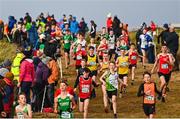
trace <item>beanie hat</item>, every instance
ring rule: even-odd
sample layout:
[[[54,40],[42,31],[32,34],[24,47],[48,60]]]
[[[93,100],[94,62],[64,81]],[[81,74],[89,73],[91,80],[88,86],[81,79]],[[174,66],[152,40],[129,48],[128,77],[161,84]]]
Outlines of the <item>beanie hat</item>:
[[[167,29],[169,28],[169,27],[167,23],[166,23],[162,26]]]

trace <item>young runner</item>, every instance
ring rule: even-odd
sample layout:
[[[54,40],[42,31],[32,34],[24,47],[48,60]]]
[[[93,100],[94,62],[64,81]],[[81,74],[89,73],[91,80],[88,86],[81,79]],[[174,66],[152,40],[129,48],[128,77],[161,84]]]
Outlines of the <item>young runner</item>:
[[[67,89],[67,82],[62,80],[62,82],[60,84],[61,94],[58,95],[54,100],[54,112],[59,114],[60,118],[71,118],[73,117],[72,112],[75,108],[76,106],[76,104],[73,96],[68,93],[66,87]]]
[[[74,89],[75,93],[77,89],[76,88],[78,85],[79,87],[79,111],[82,112],[83,112],[83,117],[86,118],[87,118],[89,105],[91,95],[92,91],[92,85],[96,86],[95,87],[99,85],[95,82],[95,78],[94,77],[90,77],[89,74],[90,74],[90,70],[87,68],[85,68],[82,76],[80,76],[78,81],[75,84]]]
[[[110,62],[109,66],[109,70],[104,73],[101,77],[100,80],[102,83],[102,84],[105,88],[105,92],[103,92],[103,100],[106,114],[108,111],[107,104],[108,102],[107,95],[109,99],[110,99],[112,107],[114,114],[114,118],[117,118],[117,101],[116,96],[117,98],[118,82],[118,74],[115,70],[115,64],[114,62]]]
[[[116,63],[116,65],[118,69],[119,78],[121,79],[123,83],[120,83],[120,92],[119,97],[121,98],[122,97],[122,93],[123,91],[126,92],[126,88],[128,84],[127,85],[128,76],[128,72],[129,60],[128,56],[125,56],[125,51],[122,47],[120,51],[121,52],[121,56],[118,57]]]
[[[82,50],[82,45],[80,44],[78,44],[77,48],[77,52],[75,53],[74,58],[76,61],[76,70],[78,74],[78,70],[81,66],[81,61],[82,59],[86,59],[86,51]]]
[[[26,97],[24,93],[20,93],[22,94],[19,94],[18,99],[19,106],[18,104],[15,109],[16,113],[18,119],[31,118],[32,118],[32,114],[31,105],[27,104],[26,101]]]
[[[148,72],[144,72],[143,77],[144,83],[141,84],[138,91],[137,95],[138,97],[143,96],[143,108],[144,112],[148,119],[149,117],[150,119],[154,117],[155,111],[156,96],[155,93],[159,93],[157,94],[161,96],[161,93],[157,90],[156,85],[152,80],[151,78],[151,74]]]
[[[108,43],[108,47],[109,53],[108,51],[109,55],[109,60],[111,60],[113,54],[115,54],[115,44],[116,40],[113,30],[110,30],[109,35]]]
[[[157,67],[158,74],[160,79],[161,84],[160,85],[160,90],[163,96],[164,95],[166,94],[166,87],[170,79],[171,71],[172,68],[170,67],[172,67],[174,63],[174,59],[173,59],[171,54],[168,53],[167,47],[164,43],[161,48],[161,50],[162,52],[157,55],[156,60],[152,69],[151,73],[153,73],[156,67]],[[162,97],[162,102],[165,102],[165,97]]]
[[[65,64],[66,68],[68,68],[68,64],[70,64],[70,54],[69,56],[70,52],[70,49],[71,43],[73,40],[73,38],[69,30],[66,30],[64,37],[63,35],[64,48],[65,60]]]
[[[97,50],[99,54],[99,61],[101,62],[103,60],[103,56],[104,52],[108,52],[108,48],[107,39],[104,37],[100,43],[100,44],[97,49]]]
[[[137,60],[139,55],[138,54],[137,50],[135,48],[135,44],[133,43],[131,43],[130,48],[129,52],[128,50],[129,56],[129,61],[130,65],[129,63],[129,68],[131,71],[131,85],[135,84],[134,83],[135,73],[135,69],[137,66]]]

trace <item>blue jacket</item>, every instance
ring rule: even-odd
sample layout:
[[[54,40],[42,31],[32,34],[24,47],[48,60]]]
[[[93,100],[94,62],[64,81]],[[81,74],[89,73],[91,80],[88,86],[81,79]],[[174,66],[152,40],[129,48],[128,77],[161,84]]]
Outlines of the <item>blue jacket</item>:
[[[71,32],[76,34],[77,32],[78,34],[79,29],[79,25],[77,21],[75,20],[73,21],[71,21],[70,24],[70,30]]]

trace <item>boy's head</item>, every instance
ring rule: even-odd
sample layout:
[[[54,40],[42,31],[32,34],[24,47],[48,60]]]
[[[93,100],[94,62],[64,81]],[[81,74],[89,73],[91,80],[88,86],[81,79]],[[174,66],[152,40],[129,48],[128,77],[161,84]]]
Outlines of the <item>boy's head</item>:
[[[21,104],[26,104],[26,97],[25,93],[20,93],[18,96],[18,103]]]
[[[92,46],[89,47],[89,52],[90,54],[94,54],[94,47]]]
[[[115,62],[111,61],[109,64],[109,68],[111,69],[115,69]]]
[[[77,51],[81,50],[82,48],[82,44],[79,43],[77,47]]]
[[[135,49],[135,45],[136,44],[132,43],[130,44],[130,48],[134,50]]]
[[[87,60],[83,59],[81,61],[81,67],[85,67],[86,65],[86,61]]]
[[[63,91],[65,91],[67,86],[68,86],[67,79],[62,79],[60,85],[60,89]]]
[[[146,71],[145,73],[144,71],[143,78],[146,83],[150,83],[151,81],[151,74],[150,73]]]
[[[83,74],[84,78],[88,78],[90,72],[91,72],[89,68],[85,68],[83,72]]]

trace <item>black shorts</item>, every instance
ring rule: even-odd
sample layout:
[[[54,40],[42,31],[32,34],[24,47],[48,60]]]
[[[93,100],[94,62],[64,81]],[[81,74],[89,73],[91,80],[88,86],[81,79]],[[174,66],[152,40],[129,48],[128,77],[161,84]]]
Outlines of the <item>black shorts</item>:
[[[162,76],[164,76],[166,83],[170,83],[169,82],[171,76],[171,72],[168,74],[164,74],[160,72],[158,72],[159,78]]]
[[[155,104],[143,104],[143,109],[146,116],[150,116],[148,115],[153,114],[155,113]]]
[[[70,49],[65,49],[64,47],[64,53],[66,53],[70,54]]]
[[[80,98],[80,102],[83,102],[87,99],[91,99],[89,97],[87,98]]]
[[[130,64],[129,67],[129,69],[132,69],[132,67],[135,67],[136,69],[137,65],[135,64]]]
[[[77,69],[81,68],[81,65],[76,65],[76,69]]]
[[[90,76],[97,76],[97,70],[93,71],[91,71]]]
[[[115,49],[110,49],[108,52],[109,55],[114,54],[115,54]]]
[[[108,91],[106,90],[108,97],[108,98],[112,98],[113,95],[117,96],[117,89],[113,91]]]
[[[128,77],[128,74],[119,74],[119,77],[122,81],[124,77]]]

